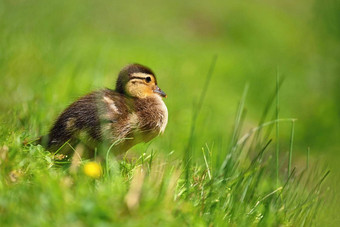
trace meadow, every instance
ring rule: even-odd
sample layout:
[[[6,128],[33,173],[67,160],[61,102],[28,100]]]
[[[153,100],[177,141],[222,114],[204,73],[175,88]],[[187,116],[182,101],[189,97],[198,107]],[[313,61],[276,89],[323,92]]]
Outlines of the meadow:
[[[171,1],[161,2],[149,0],[141,4],[137,1],[120,2],[106,1],[0,1],[0,223],[5,226],[70,226],[114,225],[135,226],[181,225],[198,226],[252,225],[275,226],[337,226],[339,177],[340,116],[339,97],[340,20],[339,16],[340,4],[335,1],[328,2],[303,0],[298,2],[264,1],[213,1],[207,2],[185,1]],[[94,170],[102,168],[99,178],[84,171],[92,164],[91,160],[81,160],[80,166],[60,160],[40,146],[29,142],[40,136],[46,134],[60,112],[75,99],[91,91],[105,87],[114,88],[118,72],[124,65],[135,62],[145,64],[154,70],[160,87],[169,95],[165,102],[169,111],[169,122],[164,134],[147,144],[140,144],[130,150],[125,158],[118,159],[112,154],[101,167],[92,166]]]

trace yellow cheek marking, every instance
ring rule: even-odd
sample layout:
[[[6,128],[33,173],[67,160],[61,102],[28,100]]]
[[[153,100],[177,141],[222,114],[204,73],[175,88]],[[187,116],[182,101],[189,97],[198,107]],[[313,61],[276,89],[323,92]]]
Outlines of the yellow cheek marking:
[[[130,80],[126,87],[126,92],[133,97],[141,98],[145,98],[149,96],[150,95],[154,95],[153,90],[150,85],[143,81],[139,79],[135,79],[137,80]],[[132,83],[135,81],[137,83]]]
[[[149,87],[146,87],[144,90],[144,94],[149,95],[150,95],[154,94],[153,90]]]

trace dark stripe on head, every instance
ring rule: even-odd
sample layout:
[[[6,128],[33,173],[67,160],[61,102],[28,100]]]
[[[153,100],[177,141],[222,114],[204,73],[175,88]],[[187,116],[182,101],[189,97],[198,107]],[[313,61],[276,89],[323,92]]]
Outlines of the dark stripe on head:
[[[128,79],[130,80],[135,79],[146,80],[146,77],[142,77],[132,76]]]

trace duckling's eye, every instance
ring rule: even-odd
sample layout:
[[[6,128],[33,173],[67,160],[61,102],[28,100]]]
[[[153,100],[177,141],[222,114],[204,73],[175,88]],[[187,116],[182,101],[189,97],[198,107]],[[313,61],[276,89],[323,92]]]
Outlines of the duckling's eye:
[[[146,77],[145,80],[147,83],[151,82],[151,77]]]

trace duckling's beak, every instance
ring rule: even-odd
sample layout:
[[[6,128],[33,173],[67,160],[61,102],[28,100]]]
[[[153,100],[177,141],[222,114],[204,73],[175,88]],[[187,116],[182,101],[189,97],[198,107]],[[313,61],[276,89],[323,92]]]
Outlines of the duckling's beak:
[[[164,93],[166,92],[163,92],[157,85],[156,87],[153,91],[153,92],[158,94],[162,97],[166,98],[168,96]]]

